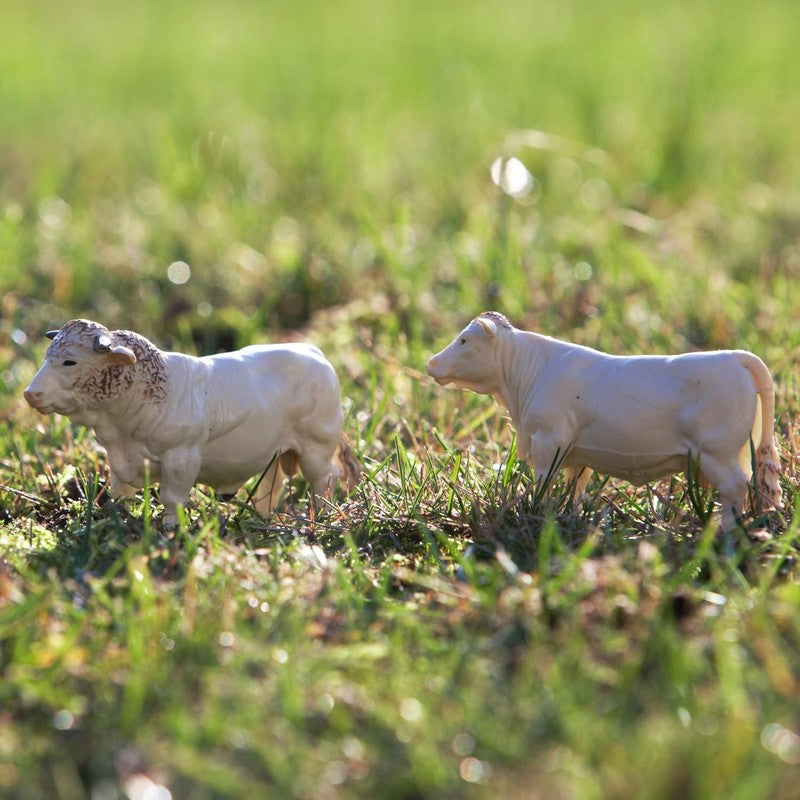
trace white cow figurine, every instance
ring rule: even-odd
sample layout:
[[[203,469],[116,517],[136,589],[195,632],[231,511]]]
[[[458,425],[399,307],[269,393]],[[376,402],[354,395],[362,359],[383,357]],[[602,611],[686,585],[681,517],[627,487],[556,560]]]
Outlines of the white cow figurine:
[[[427,371],[437,382],[495,396],[509,411],[516,429],[519,457],[532,462],[537,480],[542,480],[558,461],[569,479],[576,479],[576,495],[581,496],[593,469],[638,485],[686,470],[688,455],[698,464],[702,474],[719,492],[724,530],[732,529],[743,508],[751,475],[751,436],[755,446],[756,486],[765,505],[781,508],[780,463],[773,439],[774,392],[771,374],[758,356],[743,350],[704,352],[667,356],[646,355],[616,356],[513,327],[501,313],[485,312],[469,323],[450,345],[428,361]]]
[[[106,449],[111,472],[110,491],[113,497],[130,494],[145,484],[148,469],[150,481],[159,482],[166,527],[177,524],[177,506],[185,504],[195,482],[206,484],[223,494],[234,494],[246,480],[268,469],[256,507],[269,513],[281,485],[281,469],[289,475],[299,466],[316,496],[324,496],[343,473],[349,483],[355,483],[360,470],[342,435],[343,417],[337,374],[319,349],[311,344],[254,345],[238,351],[200,358],[173,352],[162,352],[145,337],[130,331],[110,331],[98,322],[76,319],[47,334],[52,339],[43,364],[23,394],[30,406],[43,414],[60,413],[79,424],[93,428],[100,444]]]

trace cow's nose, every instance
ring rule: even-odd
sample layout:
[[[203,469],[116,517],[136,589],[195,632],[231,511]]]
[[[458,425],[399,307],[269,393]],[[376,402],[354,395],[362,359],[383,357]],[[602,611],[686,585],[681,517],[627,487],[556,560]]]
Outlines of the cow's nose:
[[[41,400],[43,396],[43,392],[37,392],[31,391],[26,389],[23,394],[25,399],[31,407],[36,408],[41,404]]]
[[[438,360],[436,356],[432,356],[428,361],[426,367],[428,372],[431,373],[430,372],[435,366]]]

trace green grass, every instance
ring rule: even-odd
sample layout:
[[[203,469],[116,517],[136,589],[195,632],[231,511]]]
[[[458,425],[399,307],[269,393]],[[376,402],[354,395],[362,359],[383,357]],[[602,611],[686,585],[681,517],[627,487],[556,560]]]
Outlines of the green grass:
[[[787,0],[679,3],[587,2],[303,3],[51,2],[7,2],[0,27],[0,725],[0,796],[18,798],[138,798],[160,786],[174,798],[311,797],[781,798],[796,795],[800,749],[800,614],[798,508],[800,240],[800,67],[795,5]],[[363,485],[312,520],[302,482],[291,483],[277,515],[263,520],[244,500],[220,506],[199,486],[178,531],[162,532],[156,492],[117,504],[107,498],[107,468],[91,434],[61,418],[38,418],[20,398],[46,347],[41,333],[79,315],[140,331],[162,346],[204,354],[257,341],[306,338],[322,346],[340,375],[350,437],[368,472]],[[423,375],[425,360],[477,313],[491,306],[533,329],[619,353],[744,346],[762,355],[774,372],[786,512],[748,515],[729,548],[705,517],[714,495],[682,476],[641,489],[595,477],[584,508],[574,508],[561,481],[545,496],[514,457],[514,432],[503,411],[485,397],[438,388]],[[536,180],[532,193],[517,201],[493,185],[489,167],[497,157],[520,159]],[[176,260],[191,266],[189,282],[172,284],[166,270]]]

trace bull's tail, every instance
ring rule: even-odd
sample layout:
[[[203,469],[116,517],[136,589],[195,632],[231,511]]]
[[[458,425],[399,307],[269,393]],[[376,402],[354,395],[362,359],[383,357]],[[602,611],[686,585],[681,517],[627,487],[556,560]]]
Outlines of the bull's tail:
[[[363,467],[354,454],[346,436],[342,434],[334,457],[341,470],[341,474],[340,479],[349,494],[360,482],[364,471]]]
[[[740,362],[751,373],[758,396],[758,400],[753,429],[753,445],[755,449],[755,476],[756,488],[764,504],[779,509],[783,508],[779,478],[781,471],[780,458],[774,442],[774,414],[775,402],[772,376],[763,361],[752,353],[740,351]]]

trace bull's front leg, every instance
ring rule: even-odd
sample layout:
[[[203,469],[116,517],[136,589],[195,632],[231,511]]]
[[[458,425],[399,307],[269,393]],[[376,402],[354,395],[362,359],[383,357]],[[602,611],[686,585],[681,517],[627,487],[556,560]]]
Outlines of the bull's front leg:
[[[164,509],[164,528],[175,528],[178,522],[177,508],[187,503],[191,490],[197,479],[201,465],[201,454],[199,448],[182,448],[169,451],[161,456],[160,496]]]
[[[136,451],[135,446],[114,438],[110,439],[106,437],[100,441],[104,445],[107,454],[110,474],[108,489],[112,498],[129,497],[135,495],[136,491],[143,486],[142,479],[145,471],[148,467],[142,464],[141,454]]]

